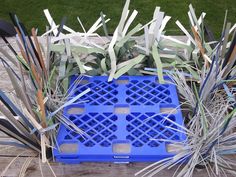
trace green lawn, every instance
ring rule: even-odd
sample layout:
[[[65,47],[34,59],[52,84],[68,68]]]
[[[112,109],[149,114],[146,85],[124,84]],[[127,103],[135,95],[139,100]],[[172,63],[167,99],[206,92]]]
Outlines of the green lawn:
[[[67,25],[71,27],[75,30],[81,30],[76,17],[79,16],[87,30],[91,26],[98,17],[101,11],[108,16],[111,20],[108,24],[109,33],[113,33],[113,31],[119,21],[123,5],[124,5],[124,0],[1,0],[0,7],[0,18],[9,20],[8,13],[12,12],[16,13],[21,20],[29,28],[34,27],[38,27],[41,34],[45,31],[45,26],[48,25],[43,13],[43,9],[48,8],[58,24],[63,16],[67,16]],[[179,28],[175,25],[175,21],[178,19],[185,27],[189,29],[189,23],[187,13],[189,4],[192,3],[198,16],[203,11],[207,13],[205,22],[211,27],[216,35],[219,36],[221,32],[224,18],[225,10],[228,9],[228,21],[235,23],[236,9],[236,4],[234,0],[194,0],[190,1],[186,0],[131,0],[130,10],[136,9],[139,13],[136,19],[135,24],[139,22],[143,24],[149,21],[152,17],[155,6],[160,6],[162,11],[166,12],[172,18],[167,27],[167,32],[170,34],[180,34]],[[103,34],[101,30],[99,33]]]

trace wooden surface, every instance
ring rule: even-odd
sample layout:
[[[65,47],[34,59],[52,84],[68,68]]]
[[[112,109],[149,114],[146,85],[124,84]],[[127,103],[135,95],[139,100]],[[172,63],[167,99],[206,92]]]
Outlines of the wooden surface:
[[[57,163],[51,163],[51,166],[55,172],[57,176],[66,177],[126,177],[132,177],[137,172],[145,167],[151,163],[136,163],[124,164],[102,163],[83,163],[76,165],[68,165]],[[4,170],[5,168],[12,160],[17,154],[21,153],[26,149],[9,148],[11,149],[0,149],[0,172]],[[18,157],[14,163],[10,166],[5,175],[9,177],[14,177],[19,175],[21,169],[24,162],[26,161],[27,157],[22,157],[26,155],[31,153],[26,153],[19,157]],[[32,177],[36,177],[41,176],[41,174],[39,162],[40,162],[38,157],[34,158],[26,172],[26,176]],[[9,80],[7,75],[1,63],[0,65],[0,88],[6,91],[12,91],[12,87]],[[171,177],[176,169],[171,169],[169,170],[164,170],[157,175],[157,177]],[[42,166],[43,177],[49,177],[53,176],[47,164],[41,164]],[[203,170],[201,171],[197,171],[194,176],[199,177],[203,177],[207,176],[206,172]],[[7,49],[2,40],[0,38],[0,46]],[[16,46],[15,39],[9,39],[14,46]],[[0,138],[7,138],[5,134],[1,134]]]
[[[136,163],[124,164],[102,163],[83,163],[75,165],[69,165],[57,163],[50,163],[53,170],[58,177],[132,177],[135,173],[149,165],[151,163]],[[41,176],[41,173],[39,163],[41,164],[44,177],[49,177],[53,176],[51,171],[47,164],[42,164],[39,160],[39,158],[35,158],[31,163],[26,172],[26,176],[32,177],[36,177]],[[10,167],[6,173],[8,177],[14,177],[19,175],[21,169],[23,164],[27,158],[25,157],[19,157]],[[0,171],[3,171],[5,167],[9,164],[14,157],[5,157],[8,156],[15,155],[23,151],[23,150],[16,149],[16,150],[13,149],[8,151],[9,153],[10,151],[14,152],[9,154],[1,152],[0,159]],[[175,169],[169,170],[164,170],[159,173],[156,177],[172,177],[174,173]],[[197,177],[205,177],[206,173],[203,171],[197,171],[194,176]]]

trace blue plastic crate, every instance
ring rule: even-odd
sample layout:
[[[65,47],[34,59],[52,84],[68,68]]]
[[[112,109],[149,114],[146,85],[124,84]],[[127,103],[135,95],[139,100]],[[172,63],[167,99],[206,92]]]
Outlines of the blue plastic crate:
[[[175,85],[171,84],[159,84],[156,76],[124,76],[109,83],[106,76],[95,76],[85,78],[77,85],[75,89],[69,91],[72,97],[89,88],[92,90],[85,95],[76,103],[65,108],[64,115],[74,122],[78,127],[84,131],[87,135],[82,136],[71,131],[61,124],[59,130],[57,138],[59,149],[54,150],[54,156],[56,161],[66,163],[95,162],[134,162],[157,161],[175,154],[169,153],[166,148],[167,142],[155,140],[152,139],[165,139],[177,141],[186,141],[186,135],[174,129],[181,129],[175,124],[184,125],[181,111],[179,107],[178,97]],[[163,109],[172,109],[177,107],[176,111],[172,113],[163,113]],[[77,76],[73,76],[70,83],[73,83]],[[166,82],[171,80],[167,77],[165,77]],[[164,119],[168,116],[168,120]]]

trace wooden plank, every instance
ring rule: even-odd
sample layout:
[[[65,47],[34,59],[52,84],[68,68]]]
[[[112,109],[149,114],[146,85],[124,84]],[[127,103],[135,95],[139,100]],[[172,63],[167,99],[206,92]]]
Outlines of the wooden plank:
[[[51,163],[51,166],[55,173],[59,177],[120,177],[129,177],[134,176],[134,174],[148,165],[148,163],[137,163],[123,164],[101,163],[83,163],[75,165],[68,165],[57,163]],[[21,157],[16,160],[9,169],[6,174],[6,177],[13,177],[18,176],[23,163],[27,159]],[[39,169],[39,159],[35,158],[30,165],[26,172],[26,177],[37,177],[42,175]],[[172,169],[170,170],[164,170],[159,173],[156,177],[171,177],[176,169]],[[11,158],[7,158],[1,157],[0,160],[0,171],[2,171],[11,160]],[[41,164],[43,173],[45,177],[53,176],[49,168],[46,164]],[[205,177],[206,175],[205,169],[200,171],[195,172],[195,177]]]
[[[51,166],[55,173],[59,177],[120,177],[129,177],[134,176],[135,173],[141,170],[152,163],[133,163],[125,164],[103,163],[92,163],[70,164],[66,164],[51,162]],[[6,167],[15,156],[23,152],[26,149],[17,148],[13,148],[2,151],[0,147],[0,173]],[[20,157],[12,164],[6,174],[6,177],[14,177],[18,176],[21,168],[27,157],[21,157],[28,155],[32,155],[35,153],[27,152]],[[39,163],[39,159],[37,156],[32,162],[27,170],[26,177],[36,177],[41,176],[40,168]],[[176,169],[177,168],[171,168],[173,169],[165,170],[161,171],[156,177],[172,177]],[[51,171],[47,164],[41,164],[43,173],[45,177],[49,177],[53,176]],[[194,177],[206,177],[206,170],[196,170],[194,173]],[[233,177],[231,174],[227,177]]]
[[[55,173],[59,177],[120,177],[130,177],[134,176],[134,174],[148,165],[148,163],[137,163],[123,164],[101,163],[90,163],[72,164],[68,165],[57,163],[51,163],[51,166]],[[23,163],[27,159],[21,157],[16,160],[9,169],[6,174],[6,177],[14,177],[18,176]],[[26,175],[24,176],[31,177],[38,177],[42,175],[39,168],[39,159],[35,158],[31,163],[26,171]],[[162,171],[155,177],[172,177],[176,168]],[[0,172],[4,169],[11,160],[13,158],[0,157]],[[41,162],[43,175],[46,177],[50,177],[53,176],[51,171],[47,164],[42,164]],[[207,175],[206,170],[200,170],[194,172],[194,177],[206,177]],[[228,177],[234,177],[229,175]]]

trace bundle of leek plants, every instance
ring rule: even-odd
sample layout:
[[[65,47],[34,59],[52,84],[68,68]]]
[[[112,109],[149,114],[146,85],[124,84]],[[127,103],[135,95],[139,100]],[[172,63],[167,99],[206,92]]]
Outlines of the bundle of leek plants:
[[[9,50],[5,50],[1,49],[2,56],[0,59],[8,75],[14,89],[14,91],[11,91],[0,89],[0,111],[2,114],[0,121],[0,130],[17,141],[9,141],[5,142],[1,141],[1,144],[6,145],[12,145],[29,149],[35,151],[37,156],[41,157],[43,164],[52,157],[51,149],[58,147],[55,140],[56,136],[56,129],[61,122],[71,130],[82,135],[83,132],[68,119],[62,115],[62,111],[65,106],[72,104],[82,96],[90,91],[89,88],[74,98],[70,98],[68,92],[68,87],[65,83],[69,79],[65,76],[60,76],[61,71],[57,64],[61,61],[56,60],[54,56],[56,54],[44,48],[39,43],[36,30],[33,27],[29,35],[22,22],[21,23],[16,15],[10,13],[10,16],[17,32],[16,41],[20,51],[19,55],[13,47],[3,35],[2,38]],[[79,76],[78,78],[71,86],[71,87],[81,80]]]
[[[196,79],[191,75],[181,72],[183,71],[175,68],[175,72],[168,72],[178,88],[179,93],[182,99],[182,109],[185,114],[186,127],[182,127],[186,132],[188,136],[187,141],[180,143],[173,143],[171,148],[176,155],[174,157],[165,159],[155,163],[136,173],[136,176],[154,176],[162,170],[177,167],[174,176],[181,177],[190,177],[194,175],[195,169],[205,169],[207,176],[236,176],[236,140],[235,136],[236,118],[236,41],[236,24],[227,23],[227,11],[226,14],[221,38],[217,42],[214,38],[213,33],[203,24],[204,12],[201,16],[198,21],[191,5],[190,4],[188,13],[190,20],[191,28],[192,32],[188,32],[179,21],[175,22],[186,35],[189,43],[193,46],[194,50],[188,60],[195,62],[193,66],[197,77]],[[148,68],[149,71],[156,71],[152,68]],[[205,36],[208,40],[206,43]]]

